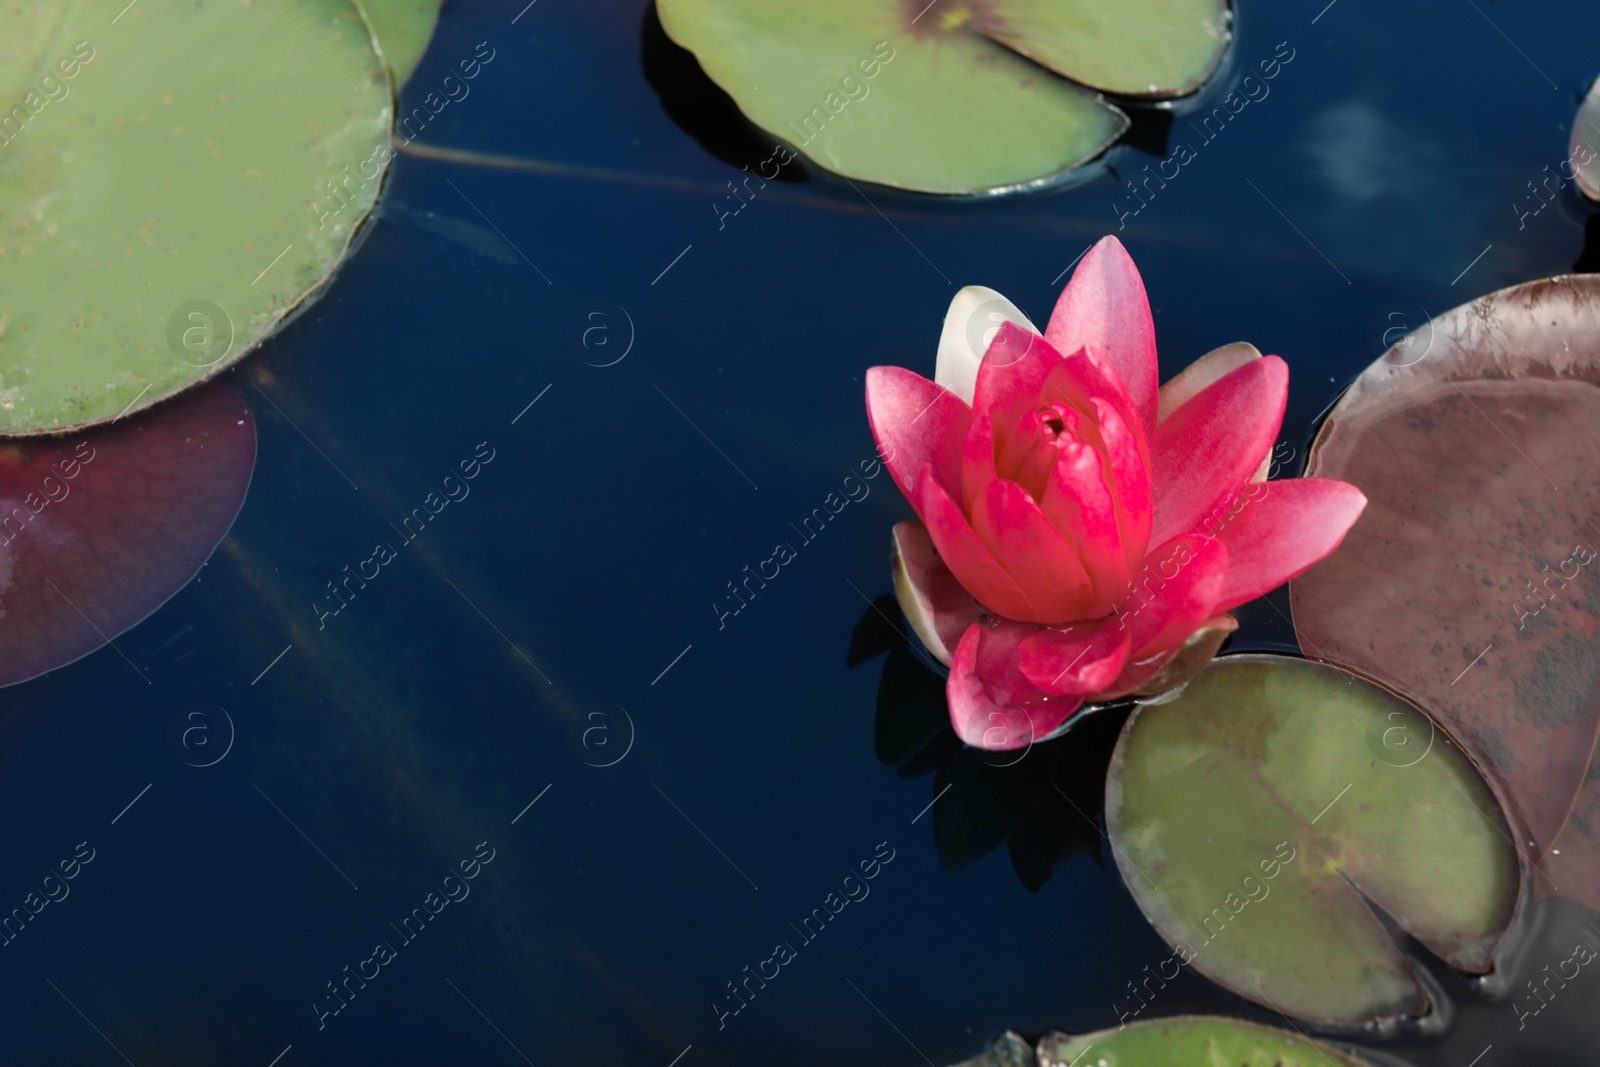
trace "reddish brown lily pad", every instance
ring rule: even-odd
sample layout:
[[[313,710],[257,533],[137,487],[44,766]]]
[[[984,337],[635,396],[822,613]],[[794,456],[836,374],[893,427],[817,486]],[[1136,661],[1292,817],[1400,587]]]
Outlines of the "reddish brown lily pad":
[[[1306,654],[1355,668],[1412,698],[1447,727],[1502,786],[1530,860],[1545,858],[1541,887],[1600,908],[1600,781],[1585,787],[1600,720],[1600,276],[1545,279],[1500,291],[1448,312],[1403,340],[1364,372],[1331,412],[1312,449],[1308,475],[1350,480],[1368,496],[1368,509],[1333,556],[1290,585],[1294,621]]]
[[[242,504],[255,465],[256,439],[253,417],[238,392],[219,381],[193,391],[170,403],[110,426],[67,437],[26,439],[0,445],[0,686],[18,683],[69,663],[105,645],[152,613],[192,578],[227,531]]]

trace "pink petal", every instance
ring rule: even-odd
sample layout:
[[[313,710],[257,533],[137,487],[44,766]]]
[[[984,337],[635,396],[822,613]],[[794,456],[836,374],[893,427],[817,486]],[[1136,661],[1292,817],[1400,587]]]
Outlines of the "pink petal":
[[[1252,360],[1262,358],[1260,353],[1254,346],[1244,342],[1237,342],[1214,349],[1203,355],[1162,386],[1158,395],[1158,425],[1191,398],[1222,377]],[[1250,481],[1259,482],[1267,480],[1272,462],[1272,454],[1269,449]]]
[[[1028,681],[1047,693],[1085,697],[1104,689],[1118,678],[1129,656],[1129,631],[1112,618],[1041,630],[1023,639],[1018,646],[1021,653],[1019,668]]]
[[[1113,490],[1124,553],[1130,574],[1138,569],[1148,546],[1153,520],[1154,487],[1150,477],[1149,458],[1141,430],[1125,422],[1110,403],[1097,397],[1093,402]]]
[[[960,584],[938,555],[925,527],[914,521],[902,521],[893,528],[894,550],[893,566],[897,598],[908,621],[930,653],[946,665],[951,663],[955,647],[968,627],[982,615],[982,608]]]
[[[961,496],[965,509],[970,513],[989,485],[998,477],[995,458],[995,435],[993,423],[988,413],[982,410],[975,412],[963,444],[961,484]]]
[[[1056,531],[1079,559],[1091,584],[1092,599],[1078,614],[1066,618],[1093,618],[1107,615],[1128,592],[1130,572],[1121,537],[1116,505],[1106,481],[1101,454],[1081,442],[1059,445],[1059,457],[1049,473],[1039,507]],[[1009,556],[1002,556],[1009,564]]]
[[[1156,422],[1159,371],[1153,321],[1142,280],[1128,252],[1116,238],[1109,235],[1098,242],[1081,260],[1058,301],[1044,335],[1058,351],[1071,352],[1087,346],[1105,354],[1108,364],[1132,400],[1144,433],[1153,432]]]
[[[1301,478],[1261,483],[1250,488],[1254,497],[1218,535],[1228,551],[1229,569],[1215,609],[1221,613],[1261,595],[1301,574],[1333,552],[1366,506],[1366,498],[1354,485],[1332,479]]]
[[[1117,681],[1096,696],[1098,701],[1108,701],[1131,695],[1155,695],[1185,684],[1199,674],[1215,656],[1225,639],[1237,629],[1237,621],[1230,615],[1222,614],[1206,620],[1179,648],[1127,663]]]
[[[1051,469],[1058,457],[1054,448],[1047,447],[1042,430],[1039,408],[1023,414],[1011,429],[996,427],[994,466],[997,474],[1021,485],[1036,499],[1041,498]],[[1081,440],[1087,420],[1068,404],[1051,405],[1052,415],[1060,419],[1068,436]],[[1098,432],[1088,427],[1090,435]]]
[[[1002,620],[994,624],[983,620],[970,626],[956,648],[947,687],[947,700],[955,733],[968,745],[991,750],[1009,750],[1024,747],[1054,730],[1083,703],[1080,697],[1051,697],[1032,685],[1018,668],[1019,644],[1040,629],[1036,626]]]
[[[1087,416],[1092,413],[1091,399],[1098,396],[1114,406],[1130,425],[1139,424],[1139,416],[1124,387],[1106,363],[1103,355],[1095,350],[1073,349],[1069,358],[1040,337],[1008,322],[1000,328],[978,373],[972,410],[989,412],[997,426],[1008,429],[1018,424],[1022,417],[1042,404],[1065,402]],[[1144,441],[1142,429],[1138,439]]]
[[[948,492],[959,493],[961,450],[972,415],[967,404],[947,390],[901,367],[872,367],[866,374],[866,400],[869,420],[881,456],[900,490],[912,502],[916,480],[923,468],[931,466],[938,481]]]
[[[1007,617],[1028,616],[1036,611],[1028,594],[975,532],[963,513],[940,484],[930,468],[925,468],[914,487],[911,503],[926,525],[930,537],[942,560],[963,587],[990,612]]]
[[[1094,588],[1073,544],[1063,536],[1025,489],[1013,482],[997,479],[989,483],[971,511],[971,527],[1027,596],[1028,603],[1025,611],[1003,610],[988,605],[1000,614],[1019,621],[1048,624],[1068,622],[1087,617],[1095,601]]]
[[[1049,376],[1062,362],[1064,357],[1040,336],[1012,323],[1005,323],[1000,326],[978,369],[975,385],[973,410],[990,412],[1001,425],[1012,426],[1023,413],[1037,406],[1039,393]]]
[[[1134,660],[1145,660],[1176,648],[1214,614],[1229,569],[1229,553],[1220,540],[1183,534],[1152,552],[1135,583],[1135,594],[1120,608],[1117,619],[1131,631],[1130,646]]]
[[[1165,421],[1175,411],[1193,397],[1216,381],[1249,362],[1262,356],[1252,344],[1237,342],[1210,351],[1198,358],[1161,387],[1158,394],[1158,424]]]
[[[1159,545],[1181,533],[1207,533],[1214,509],[1231,507],[1271,447],[1281,425],[1287,397],[1288,369],[1281,359],[1270,356],[1248,362],[1200,392],[1157,428],[1152,444],[1155,515],[1150,542]]]

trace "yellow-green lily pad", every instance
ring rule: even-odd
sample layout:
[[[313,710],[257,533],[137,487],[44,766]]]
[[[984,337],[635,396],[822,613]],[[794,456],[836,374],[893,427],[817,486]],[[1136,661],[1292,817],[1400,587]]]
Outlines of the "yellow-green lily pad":
[[[362,7],[374,36],[378,41],[397,88],[407,82],[425,52],[436,25],[442,0],[362,0]]]
[[[1216,70],[1228,37],[1230,13],[1226,0],[997,0],[965,7],[953,0],[941,0],[933,10],[963,11],[975,29],[1068,78],[1101,91],[1136,98],[1170,98],[1193,92]]]
[[[1329,665],[1282,656],[1246,655],[1218,659],[1174,701],[1136,709],[1118,742],[1107,783],[1106,822],[1120,871],[1137,904],[1175,952],[1174,959],[1250,1000],[1289,1015],[1326,1023],[1357,1024],[1427,1014],[1431,1000],[1377,909],[1445,962],[1467,973],[1486,974],[1517,909],[1524,878],[1500,804],[1468,758],[1412,705],[1372,683]],[[1388,735],[1398,729],[1417,739],[1422,755],[1396,759]]]
[[[390,82],[358,5],[348,0],[250,0],[174,5],[138,0],[121,9],[45,0],[0,9],[0,254],[0,435],[57,432],[106,421],[148,406],[220,371],[267,335],[331,275],[375,200],[389,154]]]
[[[1364,1067],[1365,1062],[1333,1046],[1292,1033],[1235,1019],[1200,1016],[1180,1016],[1136,1022],[1122,1027],[1081,1035],[1050,1031],[1033,1047],[1014,1031],[1002,1035],[986,1053],[957,1067]]]
[[[1004,9],[1003,0],[982,4],[937,0],[923,8],[896,0],[819,0],[801,5],[764,0],[657,0],[661,24],[675,42],[694,53],[711,79],[729,93],[751,120],[825,168],[848,177],[923,192],[958,194],[999,191],[1047,181],[1097,156],[1128,128],[1127,116],[1092,89],[1057,76],[1018,53],[1025,45],[1043,59],[1071,50],[1064,28],[1084,22],[1074,12],[1078,0],[1017,4],[1022,22],[1004,22],[990,9]],[[1226,33],[1204,40],[1207,70],[1220,52]],[[1187,7],[1198,0],[1159,0],[1156,6]],[[1050,36],[1037,32],[1045,25],[1063,32]]]

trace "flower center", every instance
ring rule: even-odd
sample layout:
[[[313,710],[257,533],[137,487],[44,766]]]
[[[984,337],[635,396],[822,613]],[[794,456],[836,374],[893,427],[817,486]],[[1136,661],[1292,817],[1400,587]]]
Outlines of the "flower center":
[[[1066,404],[1058,402],[1038,408],[1035,414],[1038,422],[1042,443],[1059,448],[1064,444],[1078,439],[1077,430],[1080,424],[1080,417],[1078,412]]]

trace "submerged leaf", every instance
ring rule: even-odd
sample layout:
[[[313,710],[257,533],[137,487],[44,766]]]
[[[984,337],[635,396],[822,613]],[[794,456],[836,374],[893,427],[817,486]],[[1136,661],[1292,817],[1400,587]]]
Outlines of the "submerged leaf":
[[[68,431],[147,407],[221,370],[264,337],[331,274],[375,199],[389,151],[390,86],[358,7],[350,0],[280,0],[266,4],[135,4],[112,20],[98,7],[49,1],[0,7],[0,102],[23,101],[0,130],[0,419],[0,435]]]
[[[1332,411],[1313,446],[1308,474],[1354,481],[1369,497],[1368,509],[1336,553],[1290,586],[1294,621],[1306,653],[1362,671],[1418,702],[1455,735],[1500,784],[1533,861],[1557,846],[1538,885],[1600,908],[1600,782],[1585,786],[1600,725],[1600,512],[1600,276],[1573,276],[1519,285],[1452,310],[1406,338],[1365,371]]]
[[[1465,757],[1440,734],[1423,757],[1404,765],[1381,758],[1373,726],[1427,734],[1427,720],[1408,704],[1379,687],[1328,665],[1282,656],[1252,655],[1218,659],[1174,701],[1138,708],[1119,741],[1107,783],[1106,822],[1124,880],[1140,908],[1186,964],[1247,999],[1299,1017],[1330,1023],[1358,1023],[1426,1013],[1429,1000],[1373,905],[1446,962],[1469,973],[1487,973],[1520,897],[1520,871],[1496,798]]]
[[[255,425],[249,409],[233,389],[219,381],[151,412],[73,437],[22,441],[0,445],[0,685],[14,684],[66,664],[101,647],[151,614],[191,579],[223,538],[242,504],[253,470],[256,451]]]
[[[694,53],[707,73],[758,124],[826,168],[852,178],[926,192],[973,193],[1016,187],[1052,178],[1098,155],[1128,128],[1126,116],[1091,90],[1055,77],[985,34],[977,5],[938,0],[919,15],[913,4],[891,0],[829,0],[796,6],[752,0],[658,0],[661,23],[675,42]]]

